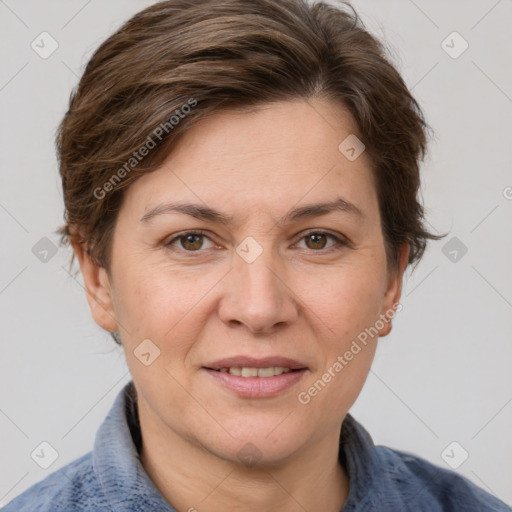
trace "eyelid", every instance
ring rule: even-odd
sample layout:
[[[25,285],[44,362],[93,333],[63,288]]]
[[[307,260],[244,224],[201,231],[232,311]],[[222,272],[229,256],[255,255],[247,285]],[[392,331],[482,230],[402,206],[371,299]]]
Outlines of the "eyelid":
[[[316,228],[311,228],[307,230],[302,232],[297,235],[297,239],[300,239],[306,236],[313,234],[321,234],[331,236],[340,239],[340,241],[346,241],[348,244],[348,239],[343,235],[341,233],[333,232],[329,230]]]

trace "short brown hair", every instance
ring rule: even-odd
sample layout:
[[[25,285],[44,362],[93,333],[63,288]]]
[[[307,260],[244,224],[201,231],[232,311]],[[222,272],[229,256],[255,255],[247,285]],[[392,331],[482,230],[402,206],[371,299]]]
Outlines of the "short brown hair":
[[[242,109],[274,101],[318,97],[341,103],[349,110],[372,163],[376,183],[388,264],[396,268],[399,262],[400,246],[406,242],[410,249],[408,263],[419,262],[428,240],[442,238],[428,232],[423,225],[424,211],[418,197],[420,185],[419,164],[425,154],[428,129],[420,108],[397,71],[387,58],[383,45],[367,31],[351,6],[343,2],[337,7],[321,2],[313,4],[303,0],[167,0],[155,4],[135,15],[99,47],[89,61],[78,86],[72,93],[68,110],[56,135],[65,206],[65,225],[58,230],[64,244],[77,234],[97,263],[109,269],[112,233],[123,196],[123,190],[143,174],[155,170],[169,154],[181,134],[204,117],[223,110]],[[150,146],[150,150],[139,154],[138,149]]]

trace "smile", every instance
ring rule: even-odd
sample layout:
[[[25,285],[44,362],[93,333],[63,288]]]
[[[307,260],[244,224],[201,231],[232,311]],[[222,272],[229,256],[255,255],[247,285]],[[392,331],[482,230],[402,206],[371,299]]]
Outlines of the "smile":
[[[302,378],[307,371],[307,368],[297,369],[292,369],[284,367],[265,367],[261,368],[247,367],[224,367],[218,370],[209,368],[201,368],[213,380],[213,385],[230,392],[240,398],[247,399],[259,399],[276,397],[296,385]]]
[[[244,378],[257,377],[267,378],[276,376],[293,371],[289,368],[282,367],[278,366],[272,367],[261,368],[245,367],[239,367],[221,368],[218,372],[228,373],[232,375],[244,377]]]

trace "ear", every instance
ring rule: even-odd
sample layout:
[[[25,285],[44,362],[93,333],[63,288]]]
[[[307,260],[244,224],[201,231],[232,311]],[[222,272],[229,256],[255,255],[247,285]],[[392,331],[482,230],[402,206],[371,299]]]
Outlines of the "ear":
[[[99,326],[108,331],[112,332],[118,330],[118,325],[114,315],[111,285],[106,269],[96,263],[89,253],[85,243],[81,243],[76,238],[71,240],[72,247],[79,262],[85,286],[87,300],[94,320]]]
[[[407,266],[409,251],[409,244],[403,244],[400,249],[400,258],[398,268],[389,271],[388,287],[385,292],[381,313],[381,319],[385,319],[381,322],[384,324],[383,328],[379,330],[379,337],[387,336],[391,332],[392,326],[391,318],[395,315],[394,314],[390,315],[390,311],[397,311],[396,305],[399,303],[402,290],[403,275]]]

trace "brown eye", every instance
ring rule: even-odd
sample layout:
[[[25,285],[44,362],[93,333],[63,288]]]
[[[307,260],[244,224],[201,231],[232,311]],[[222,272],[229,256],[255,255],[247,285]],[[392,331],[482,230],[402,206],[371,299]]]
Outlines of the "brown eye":
[[[181,242],[182,247],[186,250],[195,251],[200,249],[203,243],[203,235],[197,234],[190,234],[180,237],[179,239]]]
[[[190,253],[193,252],[202,252],[206,249],[213,247],[214,245],[208,236],[200,232],[186,232],[175,237],[165,244],[167,247],[173,250],[179,250]]]
[[[310,234],[305,237],[307,247],[311,249],[324,249],[326,245],[327,241],[327,237],[325,234],[317,233],[314,233]]]
[[[325,253],[329,252],[332,250],[340,249],[350,245],[344,239],[327,232],[311,232],[301,237],[300,244],[304,240],[305,248],[313,251]],[[329,238],[332,241],[329,245]]]

